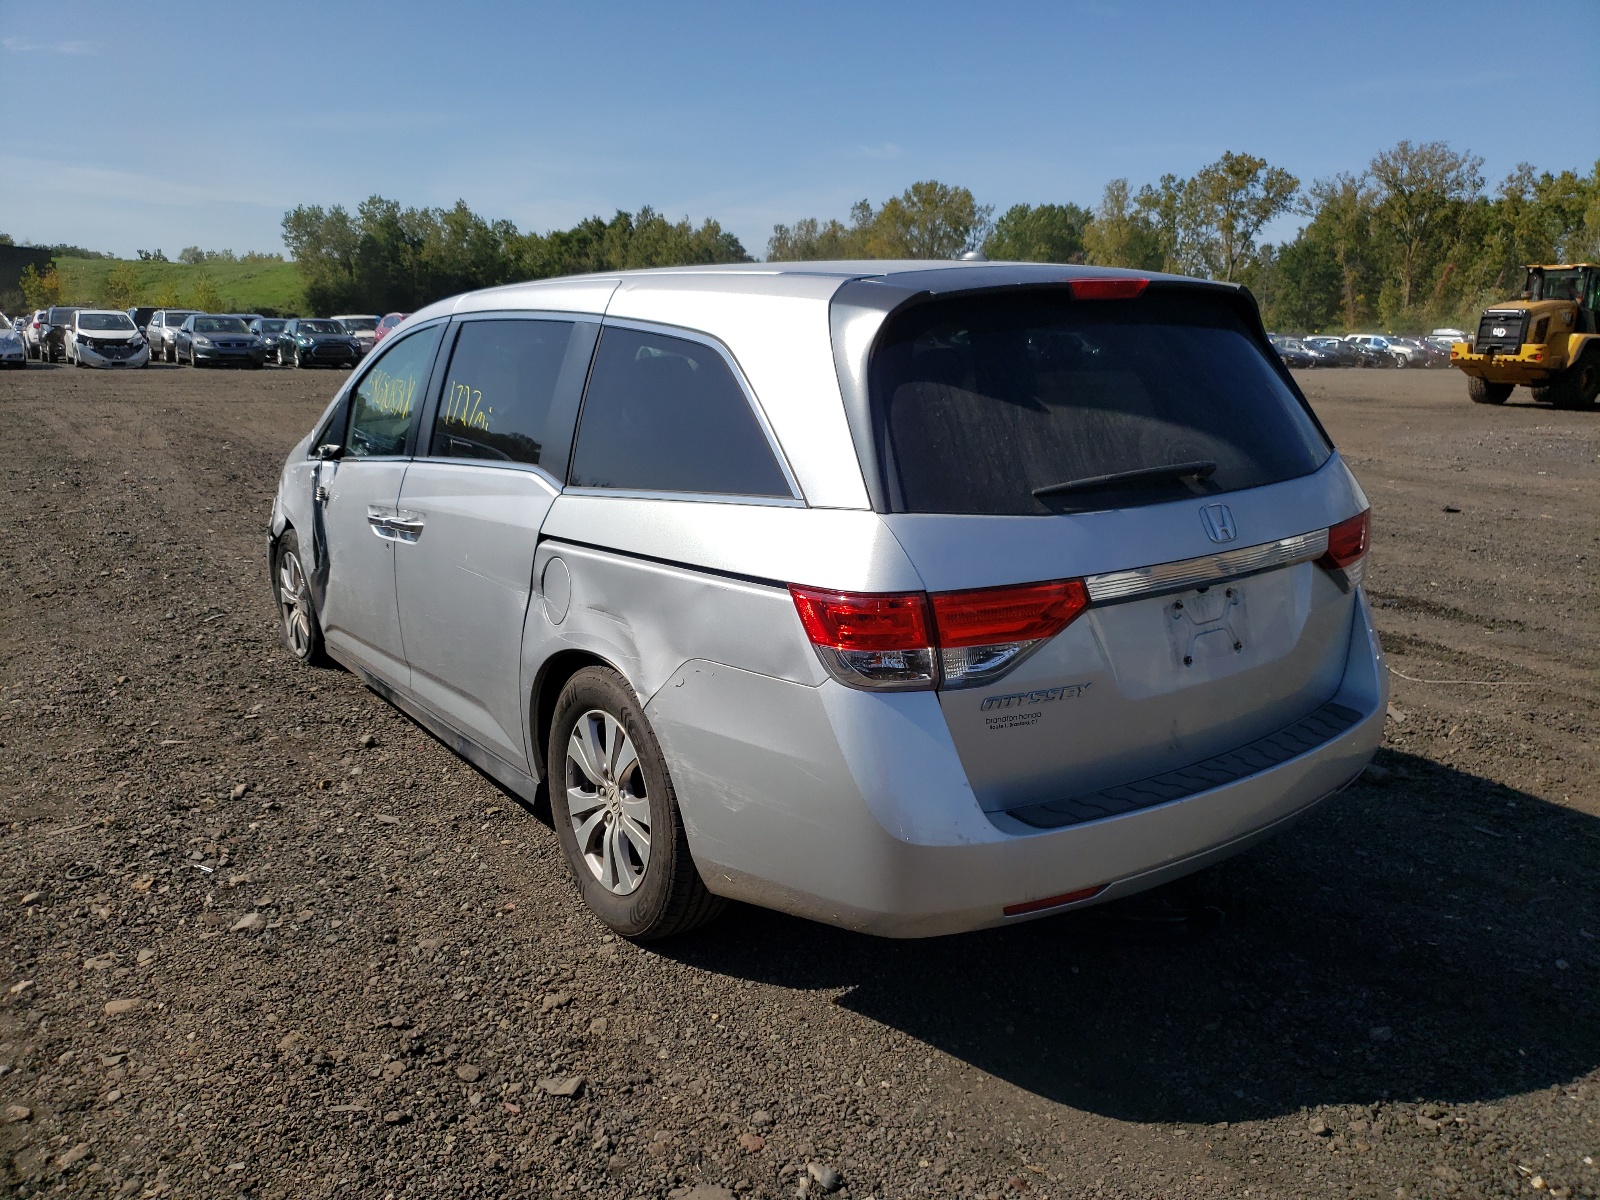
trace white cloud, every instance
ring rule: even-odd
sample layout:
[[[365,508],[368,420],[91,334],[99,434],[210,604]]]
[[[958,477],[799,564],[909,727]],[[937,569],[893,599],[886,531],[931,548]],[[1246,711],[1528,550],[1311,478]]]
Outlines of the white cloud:
[[[41,52],[71,55],[93,55],[97,49],[89,42],[78,40],[71,40],[44,44],[17,37],[7,37],[0,40],[0,47],[11,53],[22,53]]]
[[[108,201],[116,200],[166,206],[177,206],[200,203],[228,203],[258,205],[282,210],[288,206],[280,199],[242,188],[188,184],[176,179],[152,177],[141,173],[86,166],[54,160],[13,155],[0,155],[0,174],[17,181],[27,181],[28,191],[36,198],[42,193],[57,193]]]

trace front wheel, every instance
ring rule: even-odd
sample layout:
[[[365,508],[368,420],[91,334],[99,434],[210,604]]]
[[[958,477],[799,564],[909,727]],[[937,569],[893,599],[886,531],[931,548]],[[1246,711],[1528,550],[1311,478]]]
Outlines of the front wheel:
[[[1467,384],[1469,397],[1475,404],[1502,405],[1508,400],[1514,388],[1513,384],[1493,383],[1480,377],[1468,375]]]
[[[296,533],[290,528],[279,541],[273,573],[274,588],[285,644],[296,659],[305,664],[319,664],[324,661],[323,639]]]
[[[716,917],[725,903],[707,890],[692,859],[664,757],[634,693],[620,675],[602,666],[581,669],[567,682],[556,703],[547,756],[552,818],[562,850],[585,904],[608,926],[628,939],[651,940],[683,933]]]

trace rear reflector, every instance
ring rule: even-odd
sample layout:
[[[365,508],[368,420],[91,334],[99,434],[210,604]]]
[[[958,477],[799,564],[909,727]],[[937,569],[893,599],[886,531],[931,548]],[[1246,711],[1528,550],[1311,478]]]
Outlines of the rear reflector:
[[[1104,890],[1105,885],[1099,885],[1056,896],[1007,906],[1003,910],[1003,914],[1007,916],[1024,915],[1083,901],[1094,897]]]
[[[1138,278],[1117,277],[1115,278],[1075,279],[1069,281],[1070,292],[1075,300],[1102,300],[1133,299],[1141,295],[1148,285],[1148,279]]]
[[[939,646],[947,648],[988,645],[1054,637],[1089,606],[1085,584],[1078,579],[1025,585],[934,594],[932,601]]]

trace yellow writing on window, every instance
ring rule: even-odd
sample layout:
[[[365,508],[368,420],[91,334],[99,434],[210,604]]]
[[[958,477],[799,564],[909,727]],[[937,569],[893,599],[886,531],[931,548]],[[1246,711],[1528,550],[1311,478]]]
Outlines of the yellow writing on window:
[[[369,407],[383,414],[408,419],[412,410],[418,377],[413,373],[403,377],[390,375],[380,367],[373,371],[363,385],[363,390],[367,392]]]
[[[445,398],[443,421],[489,432],[492,406],[484,407],[482,403],[482,392],[466,383],[453,381]]]

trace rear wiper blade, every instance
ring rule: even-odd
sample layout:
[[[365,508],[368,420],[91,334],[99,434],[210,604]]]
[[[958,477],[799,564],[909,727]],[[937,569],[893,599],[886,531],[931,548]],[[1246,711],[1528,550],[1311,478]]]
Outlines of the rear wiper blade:
[[[1077,479],[1035,488],[1030,493],[1035,497],[1101,490],[1123,485],[1168,482],[1190,478],[1207,479],[1218,469],[1215,461],[1194,461],[1132,470]]]

